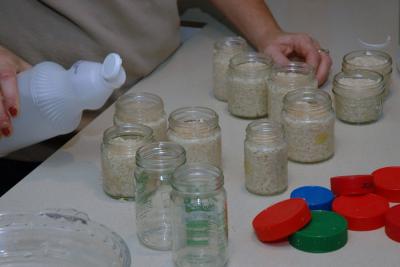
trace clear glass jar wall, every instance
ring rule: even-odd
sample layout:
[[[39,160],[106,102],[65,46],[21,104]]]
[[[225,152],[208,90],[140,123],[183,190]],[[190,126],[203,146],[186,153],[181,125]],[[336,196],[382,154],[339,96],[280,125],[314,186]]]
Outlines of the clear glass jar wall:
[[[267,116],[268,110],[268,80],[272,64],[272,60],[271,58],[255,52],[248,52],[239,54],[232,58],[229,65],[228,78],[228,109],[231,114],[239,117],[248,118],[257,118]]]
[[[181,145],[185,148],[187,162],[196,162],[209,163],[216,166],[221,167],[221,130],[218,123],[218,116],[216,112],[211,109],[204,107],[185,107],[176,110],[171,113],[169,117],[169,128],[167,132],[168,139]]]
[[[283,100],[285,95],[289,92],[302,88],[307,88],[316,89],[318,85],[313,67],[303,62],[291,62],[286,65],[274,65],[271,72],[271,77],[269,81],[268,102],[268,109],[269,119],[279,122],[281,122],[281,114],[283,107]]]
[[[217,167],[207,164],[187,164],[178,168],[173,175],[172,184],[173,189],[171,193],[172,211],[173,259],[176,266],[181,267],[191,266],[214,267],[224,267],[228,259],[227,251],[228,245],[227,204],[226,193],[223,187],[224,179],[222,172]]]
[[[234,56],[249,49],[246,41],[240,37],[225,37],[215,43],[213,53],[213,86],[214,96],[219,100],[223,101],[227,101],[227,89],[226,80],[229,63],[230,59]]]
[[[334,127],[335,117],[332,106],[332,102],[329,94],[321,90],[315,89],[298,89],[287,94],[284,99],[284,107],[282,113],[282,118],[288,144],[288,156],[290,160],[306,163],[310,163],[317,162],[329,159],[334,153]]]
[[[382,51],[376,50],[361,50],[357,51],[353,51],[347,54],[343,58],[342,67],[342,71],[346,72],[350,70],[361,69],[370,70],[375,71],[379,73],[383,76],[385,90],[383,96],[385,97],[389,94],[389,90],[391,81],[392,65],[392,59],[390,55]]]
[[[108,128],[103,135],[103,141],[101,145],[101,151],[103,179],[103,189],[106,194],[114,198],[119,199],[133,200],[135,197],[134,170],[135,164],[135,155],[138,148],[143,145],[153,141],[152,129],[146,126],[139,124],[121,124],[121,125]]]
[[[245,169],[245,182],[247,190],[253,193],[263,195],[272,195],[282,192],[287,188],[288,182],[288,150],[286,141],[283,132],[283,128],[281,124],[270,120],[263,119],[252,122],[246,127],[246,137],[244,145]]]
[[[345,122],[357,124],[373,122],[379,119],[382,113],[384,87],[383,76],[377,72],[366,70],[352,70],[345,72],[341,72],[335,75],[333,85],[332,91],[334,95],[334,99],[336,114],[337,118]]]
[[[157,95],[145,92],[140,92],[136,93],[130,93],[120,96],[115,104],[114,125],[119,125],[123,123],[139,123],[147,126],[153,129],[153,136],[156,141],[163,141],[167,140],[166,136],[167,126],[167,117],[164,110],[164,105],[162,99]]]
[[[183,147],[175,143],[169,142],[156,142],[145,145],[138,149],[136,156],[135,181],[136,181],[136,227],[138,237],[142,244],[153,249],[160,250],[170,250],[172,245],[171,232],[171,217],[170,203],[171,181],[173,173],[175,169],[185,163],[185,152]]]

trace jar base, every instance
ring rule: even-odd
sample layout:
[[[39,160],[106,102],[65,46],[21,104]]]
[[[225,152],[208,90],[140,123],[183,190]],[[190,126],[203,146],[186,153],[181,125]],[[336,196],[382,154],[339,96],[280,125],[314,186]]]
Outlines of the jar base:
[[[223,267],[227,265],[227,258],[216,254],[216,250],[197,248],[185,248],[185,249],[178,250],[174,256],[174,262],[176,267]]]
[[[288,187],[287,185],[285,188],[284,186],[284,188],[274,192],[270,193],[266,193],[258,192],[247,187],[246,186],[247,191],[253,194],[261,196],[273,196],[278,195],[286,191]]]
[[[294,159],[292,159],[289,155],[288,160],[290,160],[290,161],[295,163],[306,164],[311,164],[320,163],[330,160],[332,157],[333,159],[334,153],[329,156],[325,158],[313,161],[302,161]]]
[[[160,238],[160,236],[167,236],[170,234],[166,233],[165,229],[150,229],[140,234],[137,234],[139,240],[141,244],[151,249],[161,251],[170,251],[172,248],[172,243],[170,239],[171,238],[167,238],[170,240]],[[158,232],[162,231],[161,234]]]
[[[135,201],[135,197],[119,196],[112,195],[105,191],[104,192],[105,194],[111,198],[117,200],[131,201]]]

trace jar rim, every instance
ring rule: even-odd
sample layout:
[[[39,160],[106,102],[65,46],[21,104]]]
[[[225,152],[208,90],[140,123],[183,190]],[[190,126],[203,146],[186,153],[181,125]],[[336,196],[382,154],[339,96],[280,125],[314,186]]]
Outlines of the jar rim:
[[[294,73],[314,76],[315,74],[315,68],[309,64],[305,62],[295,61],[291,61],[286,64],[281,64],[275,63],[272,67],[272,72],[275,76],[278,73]]]
[[[144,113],[151,109],[155,109],[163,111],[164,107],[163,101],[160,96],[152,93],[144,92],[130,92],[119,97],[116,103],[116,108],[121,110],[128,111],[133,109],[136,112],[140,112]],[[131,107],[131,103],[138,104],[135,106]]]
[[[209,193],[215,191],[219,189],[223,186],[224,182],[224,177],[222,171],[217,167],[213,165],[206,163],[189,163],[181,166],[176,169],[173,175],[171,182],[172,188],[177,191],[184,193],[193,193],[198,194]]]
[[[218,127],[218,123],[219,119],[218,114],[212,109],[205,107],[195,106],[190,107],[185,107],[179,108],[170,113],[168,120],[171,128],[177,127],[199,129],[205,128],[208,129],[213,129]]]
[[[276,141],[280,140],[283,136],[284,135],[283,126],[281,123],[268,119],[260,119],[249,123],[246,128],[246,136],[250,138],[251,140],[263,142],[264,140],[265,142],[272,141]]]
[[[111,144],[112,141],[119,137],[134,137],[128,139],[136,140],[136,139],[140,142],[144,142],[152,140],[153,136],[153,130],[149,127],[141,124],[133,123],[122,123],[124,124],[115,125],[108,128],[104,131],[103,136],[103,144]],[[121,145],[126,146],[126,144],[122,144],[117,143],[113,143],[113,145]]]
[[[234,48],[243,48],[247,46],[247,41],[243,38],[240,36],[227,36],[229,37],[224,37],[221,39],[215,42],[214,47],[217,49],[221,49],[225,47]]]
[[[286,94],[283,101],[284,105],[283,110],[289,113],[294,114],[305,115],[309,113],[316,115],[322,115],[328,112],[333,110],[332,105],[332,101],[330,95],[326,92],[320,89],[301,88],[290,92]]]
[[[363,65],[356,65],[348,61],[356,57],[365,56],[370,56],[377,57],[377,56],[385,60],[385,62],[384,63],[370,66],[369,67],[379,68],[380,67],[392,66],[392,60],[391,56],[387,53],[383,51],[370,49],[367,49],[363,50],[358,50],[352,51],[344,55],[343,59],[343,63],[354,66],[359,66],[363,67]],[[391,71],[391,67],[389,71],[390,73]]]
[[[351,70],[339,72],[334,76],[332,93],[341,95],[346,92],[350,93],[353,91],[357,96],[362,97],[361,93],[370,92],[370,94],[367,94],[364,96],[369,97],[375,91],[374,95],[378,95],[384,91],[384,80],[383,75],[375,71],[370,70],[358,69],[354,69],[356,70]],[[361,80],[362,79],[367,79],[374,80],[376,83],[363,85],[353,86],[340,81],[344,78],[357,79]],[[360,89],[357,93],[354,89],[355,88]]]
[[[155,142],[144,145],[137,150],[136,155],[136,164],[140,167],[156,170],[175,168],[185,163],[186,159],[186,153],[184,148],[180,145],[176,143],[167,141],[163,141],[159,142]]]
[[[245,72],[253,72],[264,71],[270,69],[272,66],[273,61],[271,57],[257,52],[243,52],[238,54],[231,58],[229,62],[229,66],[231,69],[238,70]],[[250,70],[241,69],[240,66],[241,66],[248,63],[261,63],[260,65],[256,65]]]

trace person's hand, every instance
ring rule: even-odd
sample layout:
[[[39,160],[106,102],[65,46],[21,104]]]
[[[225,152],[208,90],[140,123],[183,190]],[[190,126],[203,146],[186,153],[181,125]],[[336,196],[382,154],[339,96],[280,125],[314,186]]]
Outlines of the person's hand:
[[[300,58],[315,68],[318,84],[321,85],[327,80],[332,63],[332,59],[329,55],[329,51],[320,47],[319,43],[308,35],[303,33],[289,33],[278,31],[276,33],[270,34],[261,52],[263,52],[271,56],[276,63],[280,64],[284,64],[288,63],[290,58]]]
[[[19,96],[18,92],[16,75],[32,66],[2,46],[0,46],[0,137],[5,136],[7,137],[11,135],[12,131],[12,125],[11,118],[18,116],[19,106]]]

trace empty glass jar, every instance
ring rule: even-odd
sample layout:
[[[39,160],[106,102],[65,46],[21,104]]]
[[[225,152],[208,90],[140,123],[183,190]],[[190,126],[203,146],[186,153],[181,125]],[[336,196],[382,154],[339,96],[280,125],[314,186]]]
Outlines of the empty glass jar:
[[[213,86],[214,96],[219,100],[223,101],[227,101],[227,89],[226,80],[229,63],[230,59],[234,56],[238,54],[247,50],[248,48],[247,42],[241,37],[225,37],[215,43],[213,53]]]
[[[288,145],[288,156],[290,160],[306,163],[310,163],[322,161],[331,157],[334,153],[334,126],[335,118],[332,106],[332,102],[328,93],[318,89],[298,89],[287,94],[284,99],[284,107],[282,113],[282,118]]]
[[[282,192],[287,188],[288,182],[288,153],[286,141],[284,137],[283,128],[280,123],[265,119],[254,121],[247,126],[246,131],[246,137],[244,145],[245,169],[245,182],[247,190],[253,193],[263,195],[272,195]]]
[[[228,109],[231,114],[239,117],[248,118],[257,118],[267,116],[268,110],[268,80],[272,64],[272,60],[271,58],[255,52],[248,52],[239,54],[232,58],[229,65],[228,78]]]
[[[162,99],[157,95],[145,92],[140,92],[136,93],[128,93],[118,98],[115,105],[114,124],[117,125],[124,123],[139,123],[147,126],[153,129],[153,136],[156,141],[163,141],[167,140],[166,136],[167,126],[167,118],[164,109],[164,105]]]
[[[335,75],[333,85],[334,100],[336,113],[337,118],[345,122],[357,124],[373,122],[380,118],[382,112],[384,85],[382,75],[376,72],[367,70],[352,70],[345,72],[341,72]]]
[[[136,222],[137,234],[141,243],[153,249],[160,250],[170,250],[172,245],[171,232],[171,216],[170,203],[171,181],[173,173],[175,169],[185,163],[185,152],[183,147],[175,143],[169,142],[155,142],[143,146],[137,150],[136,157],[135,179],[136,183]]]
[[[223,186],[224,180],[221,170],[214,166],[207,164],[188,164],[178,168],[173,175],[172,184],[173,189],[171,193],[172,210],[173,259],[177,267],[224,267],[228,258],[227,252],[228,244],[227,206],[226,193]]]
[[[385,97],[388,95],[389,91],[392,69],[392,59],[390,55],[382,51],[376,50],[360,50],[358,51],[353,51],[347,54],[343,58],[342,67],[342,71],[346,72],[350,70],[361,69],[370,70],[375,71],[379,73],[383,76],[385,90],[383,96]]]
[[[120,125],[111,127],[106,130],[103,135],[103,141],[101,145],[101,151],[103,179],[103,189],[106,194],[114,198],[119,199],[133,200],[135,197],[134,170],[135,166],[135,156],[138,148],[143,145],[153,141],[152,129],[146,126],[139,124],[122,124]]]
[[[167,132],[168,139],[181,145],[185,148],[187,162],[197,162],[208,163],[220,167],[221,165],[221,130],[218,123],[218,116],[216,112],[211,109],[204,107],[183,107],[172,112],[169,117],[169,128]]]
[[[269,81],[268,102],[268,111],[269,119],[276,121],[281,122],[281,114],[283,107],[283,100],[285,95],[289,92],[302,88],[309,88],[316,89],[318,84],[315,76],[315,72],[313,67],[303,62],[291,62],[286,65],[274,65],[271,72],[271,77]]]

